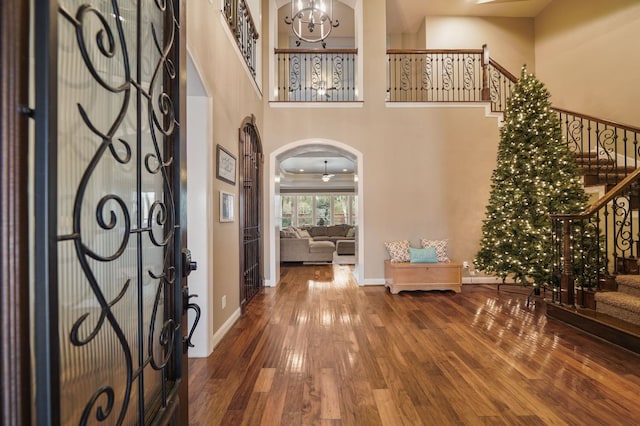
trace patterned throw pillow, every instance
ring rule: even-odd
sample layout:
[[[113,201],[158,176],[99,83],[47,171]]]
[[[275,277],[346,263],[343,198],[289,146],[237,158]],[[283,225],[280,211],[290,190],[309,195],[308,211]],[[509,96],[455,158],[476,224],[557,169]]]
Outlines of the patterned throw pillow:
[[[288,228],[286,228],[280,231],[280,237],[283,238],[298,238],[298,234],[295,231],[295,230]]]
[[[409,251],[410,244],[408,240],[403,240],[399,241],[386,242],[384,243],[385,247],[389,254],[392,263],[407,262],[410,260]]]
[[[422,239],[421,244],[422,248],[434,247],[436,250],[436,254],[439,262],[448,262],[449,260],[447,253],[447,240],[434,240]]]

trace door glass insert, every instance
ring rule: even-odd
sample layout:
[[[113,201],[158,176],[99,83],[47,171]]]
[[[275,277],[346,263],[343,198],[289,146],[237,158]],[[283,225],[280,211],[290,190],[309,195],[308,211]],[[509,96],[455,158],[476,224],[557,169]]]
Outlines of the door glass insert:
[[[170,181],[173,162],[170,144],[176,125],[173,104],[167,88],[175,77],[174,63],[170,60],[176,32],[172,2],[130,0],[85,2],[81,0],[61,0],[59,4],[57,202],[58,225],[57,230],[60,368],[60,412],[62,424],[143,424],[163,405],[172,385],[168,372],[177,356],[173,351],[177,320],[167,301],[174,285],[179,285],[172,262],[172,252],[177,224]]]

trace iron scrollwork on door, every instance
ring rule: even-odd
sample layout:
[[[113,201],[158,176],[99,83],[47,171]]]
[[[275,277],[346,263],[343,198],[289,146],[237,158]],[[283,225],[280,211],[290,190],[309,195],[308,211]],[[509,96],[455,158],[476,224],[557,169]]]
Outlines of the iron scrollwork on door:
[[[174,131],[177,127],[170,87],[177,76],[172,56],[178,31],[172,0],[118,2],[104,0],[91,4],[75,0],[61,0],[59,5],[58,154],[58,261],[60,344],[60,412],[62,424],[82,424],[105,421],[115,424],[145,423],[152,414],[144,407],[165,405],[171,385],[181,318],[176,318],[172,307],[174,287],[181,284],[173,260],[176,232],[179,226],[172,188]]]

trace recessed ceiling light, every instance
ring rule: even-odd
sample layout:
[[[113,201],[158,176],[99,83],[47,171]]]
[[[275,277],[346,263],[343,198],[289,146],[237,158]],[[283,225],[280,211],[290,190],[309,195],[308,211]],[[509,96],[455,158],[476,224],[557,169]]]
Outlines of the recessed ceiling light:
[[[343,169],[343,172],[348,172],[348,169],[344,168],[346,169]]]
[[[299,172],[303,172],[306,170],[302,169],[299,169]]]

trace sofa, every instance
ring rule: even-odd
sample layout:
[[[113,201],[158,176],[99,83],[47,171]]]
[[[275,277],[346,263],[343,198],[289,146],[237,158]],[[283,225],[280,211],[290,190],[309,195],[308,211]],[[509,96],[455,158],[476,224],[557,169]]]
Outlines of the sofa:
[[[332,262],[336,251],[336,245],[339,249],[338,255],[355,255],[355,227],[348,225],[336,225],[328,226],[287,227],[280,231],[280,262]]]

